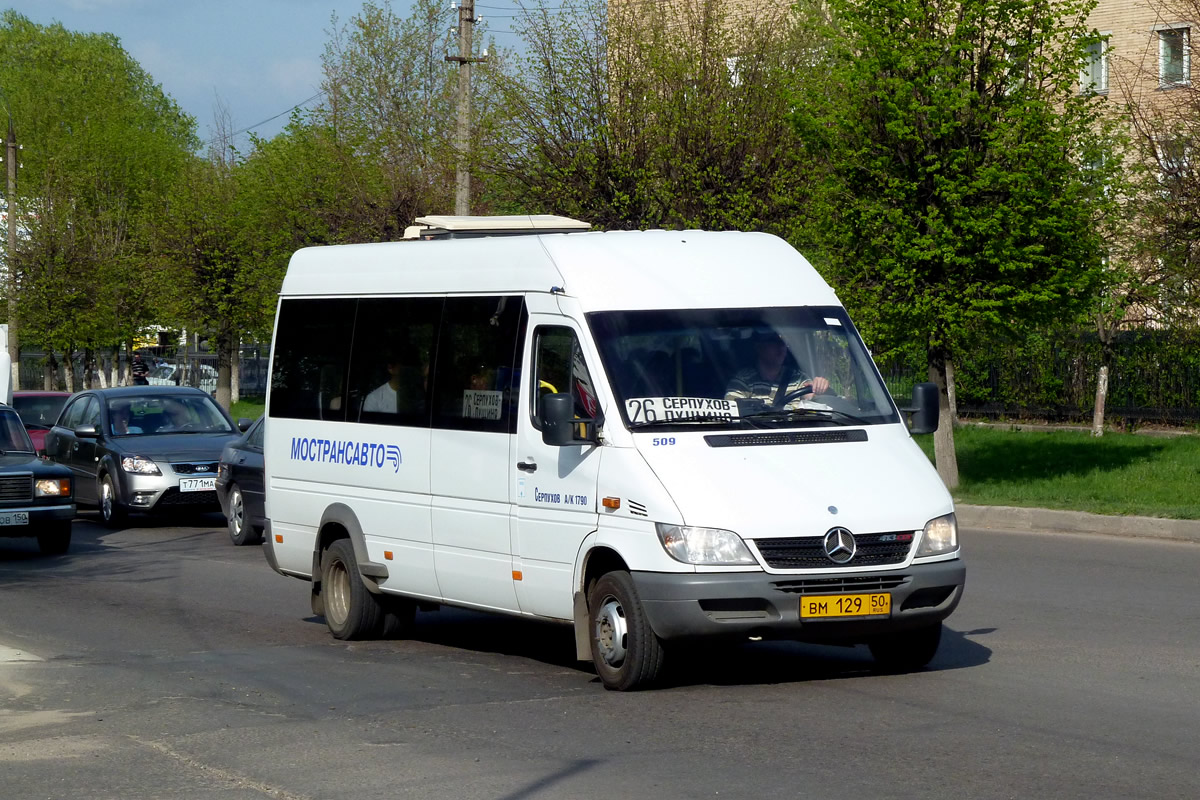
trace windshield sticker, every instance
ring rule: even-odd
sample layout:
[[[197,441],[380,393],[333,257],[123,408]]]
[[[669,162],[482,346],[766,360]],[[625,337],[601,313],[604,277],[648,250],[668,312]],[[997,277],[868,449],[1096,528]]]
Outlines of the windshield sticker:
[[[842,327],[841,321],[836,318],[829,318],[827,317],[823,319],[827,325]]]
[[[735,401],[715,398],[673,397],[645,397],[626,400],[626,408],[631,424],[642,424],[660,421],[705,419],[733,419],[739,416],[738,408]]]
[[[494,420],[500,420],[502,416],[503,392],[495,390],[465,390],[463,394],[463,403],[462,414],[463,418]]]
[[[396,445],[371,442],[361,442],[302,437],[292,437],[290,460],[318,462],[372,467],[383,469],[386,465],[392,467],[394,473],[398,473],[402,461],[400,448]]]

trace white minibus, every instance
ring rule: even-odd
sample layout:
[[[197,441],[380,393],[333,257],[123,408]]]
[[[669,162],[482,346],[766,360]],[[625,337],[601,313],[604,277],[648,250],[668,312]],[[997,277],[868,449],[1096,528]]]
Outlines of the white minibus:
[[[965,578],[952,499],[910,434],[937,427],[937,389],[919,383],[911,410],[898,408],[836,294],[798,252],[781,239],[762,233],[687,231],[570,232],[585,225],[564,218],[428,218],[418,241],[306,248],[293,254],[281,291],[273,342],[265,437],[266,557],[276,572],[310,581],[312,608],[339,640],[404,635],[420,610],[446,605],[572,624],[579,659],[591,660],[605,687],[626,690],[653,684],[676,642],[776,639],[867,646],[882,670],[917,670],[934,658],[945,619],[960,601]]]

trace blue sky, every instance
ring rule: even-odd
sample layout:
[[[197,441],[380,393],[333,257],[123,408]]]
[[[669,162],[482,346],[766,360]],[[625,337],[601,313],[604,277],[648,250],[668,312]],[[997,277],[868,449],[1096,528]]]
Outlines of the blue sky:
[[[362,0],[6,0],[0,0],[0,8],[11,8],[40,25],[61,22],[68,30],[115,33],[124,47],[182,108],[194,116],[202,140],[211,134],[217,97],[229,108],[235,131],[258,124],[317,94],[321,80],[320,61],[331,27],[331,13],[343,24],[361,10]],[[286,112],[277,118],[254,129],[260,136],[271,137],[288,121]],[[408,14],[409,0],[392,0],[393,9],[400,14]],[[498,18],[490,25],[494,29],[506,28],[508,19]],[[511,0],[485,0],[491,6],[508,6]],[[508,10],[485,11],[481,13],[510,14]],[[448,23],[455,18],[448,12]]]

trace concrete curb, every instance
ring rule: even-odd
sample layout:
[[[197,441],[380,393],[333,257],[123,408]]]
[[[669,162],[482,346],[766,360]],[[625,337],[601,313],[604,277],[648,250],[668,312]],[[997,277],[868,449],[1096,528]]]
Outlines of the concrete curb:
[[[1131,537],[1186,541],[1200,544],[1200,521],[1134,516],[1111,516],[1081,512],[1017,507],[966,505],[956,504],[956,513],[959,524],[962,528],[1038,531],[1066,533],[1084,533]]]

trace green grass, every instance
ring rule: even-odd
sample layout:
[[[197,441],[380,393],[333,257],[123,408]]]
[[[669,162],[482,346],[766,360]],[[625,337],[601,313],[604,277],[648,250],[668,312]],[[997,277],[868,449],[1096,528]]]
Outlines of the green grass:
[[[1162,438],[1110,432],[1098,439],[1079,431],[1015,431],[1007,429],[964,426],[955,429],[956,450],[960,474],[960,488],[953,493],[956,503],[1015,506],[1073,510],[1112,515],[1137,515],[1200,520],[1200,436]],[[933,436],[920,436],[915,438],[932,460]]]
[[[244,398],[231,405],[230,415],[235,421],[241,418],[257,419],[265,411],[265,398],[261,397],[252,397],[248,398]]]

